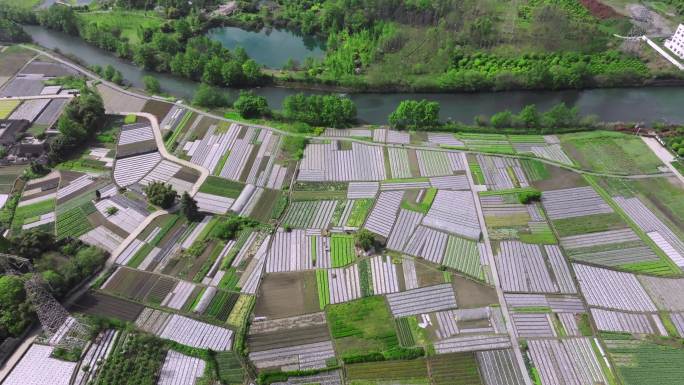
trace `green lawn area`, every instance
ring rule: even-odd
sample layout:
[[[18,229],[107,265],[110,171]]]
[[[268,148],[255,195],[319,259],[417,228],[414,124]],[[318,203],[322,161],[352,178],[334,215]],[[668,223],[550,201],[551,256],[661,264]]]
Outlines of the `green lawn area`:
[[[383,296],[373,296],[341,304],[330,305],[325,308],[333,339],[334,338],[338,355],[344,359],[352,356],[378,354],[382,354],[386,352],[399,347],[399,343],[392,316]]]
[[[140,38],[138,32],[141,27],[157,29],[164,21],[153,12],[135,11],[127,11],[115,10],[117,11],[77,13],[79,21],[83,23],[95,23],[101,28],[109,30],[118,30],[121,34],[121,38],[125,38],[132,44],[136,44],[140,42]]]
[[[612,212],[614,213],[599,214],[577,217],[560,219],[552,222],[555,229],[560,237],[562,237],[583,234],[618,229],[628,227],[619,214]]]
[[[657,157],[642,141],[639,137],[632,136],[615,132],[599,131],[560,135],[561,143],[566,153],[583,168],[598,172],[603,172],[619,174],[645,174],[658,172],[657,168],[663,164]]]
[[[244,184],[237,182],[232,181],[222,178],[214,176],[208,176],[206,180],[202,185],[199,190],[201,192],[231,198],[237,198],[242,190],[244,186]]]

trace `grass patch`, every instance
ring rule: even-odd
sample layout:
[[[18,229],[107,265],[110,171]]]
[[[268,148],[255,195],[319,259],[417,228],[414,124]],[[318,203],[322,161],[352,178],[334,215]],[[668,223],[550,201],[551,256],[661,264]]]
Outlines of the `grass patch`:
[[[237,182],[232,181],[222,178],[214,176],[208,176],[206,180],[202,185],[198,191],[205,193],[234,199],[238,197],[244,187],[244,184]]]
[[[529,180],[533,182],[536,181],[545,180],[551,177],[551,173],[543,162],[537,160],[529,159],[521,159],[520,162],[523,169]]]
[[[416,202],[412,199],[404,199],[401,203],[401,207],[405,209],[422,213],[427,214],[435,198],[437,192],[437,188],[428,188],[425,192],[420,202]]]
[[[158,17],[156,13],[152,12],[116,10],[102,13],[92,12],[77,13],[78,18],[81,23],[95,23],[99,29],[106,30],[117,30],[121,33],[120,37],[127,39],[131,44],[135,45],[140,43],[139,30],[142,28],[147,28],[155,30],[163,23],[162,19]]]

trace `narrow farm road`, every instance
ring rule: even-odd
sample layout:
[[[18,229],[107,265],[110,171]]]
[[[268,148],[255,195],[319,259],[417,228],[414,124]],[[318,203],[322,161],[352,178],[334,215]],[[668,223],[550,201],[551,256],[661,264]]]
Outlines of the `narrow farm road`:
[[[74,95],[70,94],[62,94],[60,95],[43,95],[27,96],[5,97],[1,98],[0,100],[17,100],[21,101],[26,100],[30,100],[53,99],[70,99],[74,97]]]
[[[664,147],[654,138],[646,137],[642,137],[642,139],[645,143],[660,159],[684,185],[684,176],[671,164],[675,159],[674,155],[671,154],[668,149]]]
[[[481,205],[477,189],[475,187],[474,180],[469,166],[465,167],[468,182],[470,187],[477,212],[483,239],[493,282],[505,321],[508,333],[512,343],[512,349],[519,367],[522,373],[527,373],[527,369],[519,346],[519,342],[509,313],[503,290],[501,286],[495,261]],[[527,385],[533,385],[529,376],[522,376]],[[463,164],[468,165],[467,157],[462,153]]]

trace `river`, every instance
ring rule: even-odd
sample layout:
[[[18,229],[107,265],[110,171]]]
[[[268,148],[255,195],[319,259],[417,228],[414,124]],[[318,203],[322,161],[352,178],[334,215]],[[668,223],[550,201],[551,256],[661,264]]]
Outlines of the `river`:
[[[488,115],[507,109],[516,112],[528,104],[536,104],[542,111],[560,102],[577,107],[583,115],[596,115],[602,121],[640,121],[649,123],[657,121],[684,123],[684,87],[643,87],[641,88],[573,90],[563,91],[524,91],[434,94],[430,93],[397,93],[393,94],[371,93],[349,94],[357,106],[359,119],[370,124],[385,124],[389,114],[394,110],[401,100],[423,98],[440,102],[442,119],[451,119],[471,124],[475,116],[483,114]],[[110,53],[88,44],[76,37],[34,26],[24,26],[26,30],[37,44],[69,56],[77,57],[84,65],[103,65],[111,64],[120,71],[125,79],[137,87],[142,87],[142,76],[152,75],[158,78],[164,91],[179,98],[190,99],[199,83],[165,74],[161,74],[144,71],[127,61],[119,59]],[[254,88],[254,92],[265,97],[272,108],[279,109],[285,96],[300,92],[294,89],[275,87]],[[237,94],[237,90],[225,89],[233,98]]]

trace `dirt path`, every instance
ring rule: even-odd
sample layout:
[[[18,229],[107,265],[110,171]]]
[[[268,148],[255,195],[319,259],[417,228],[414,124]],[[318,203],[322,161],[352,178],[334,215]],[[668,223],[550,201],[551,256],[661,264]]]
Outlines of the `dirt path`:
[[[644,142],[655,154],[671,171],[679,180],[681,182],[684,184],[684,176],[671,164],[676,158],[670,153],[668,149],[664,147],[654,138],[646,137],[641,137]]]

